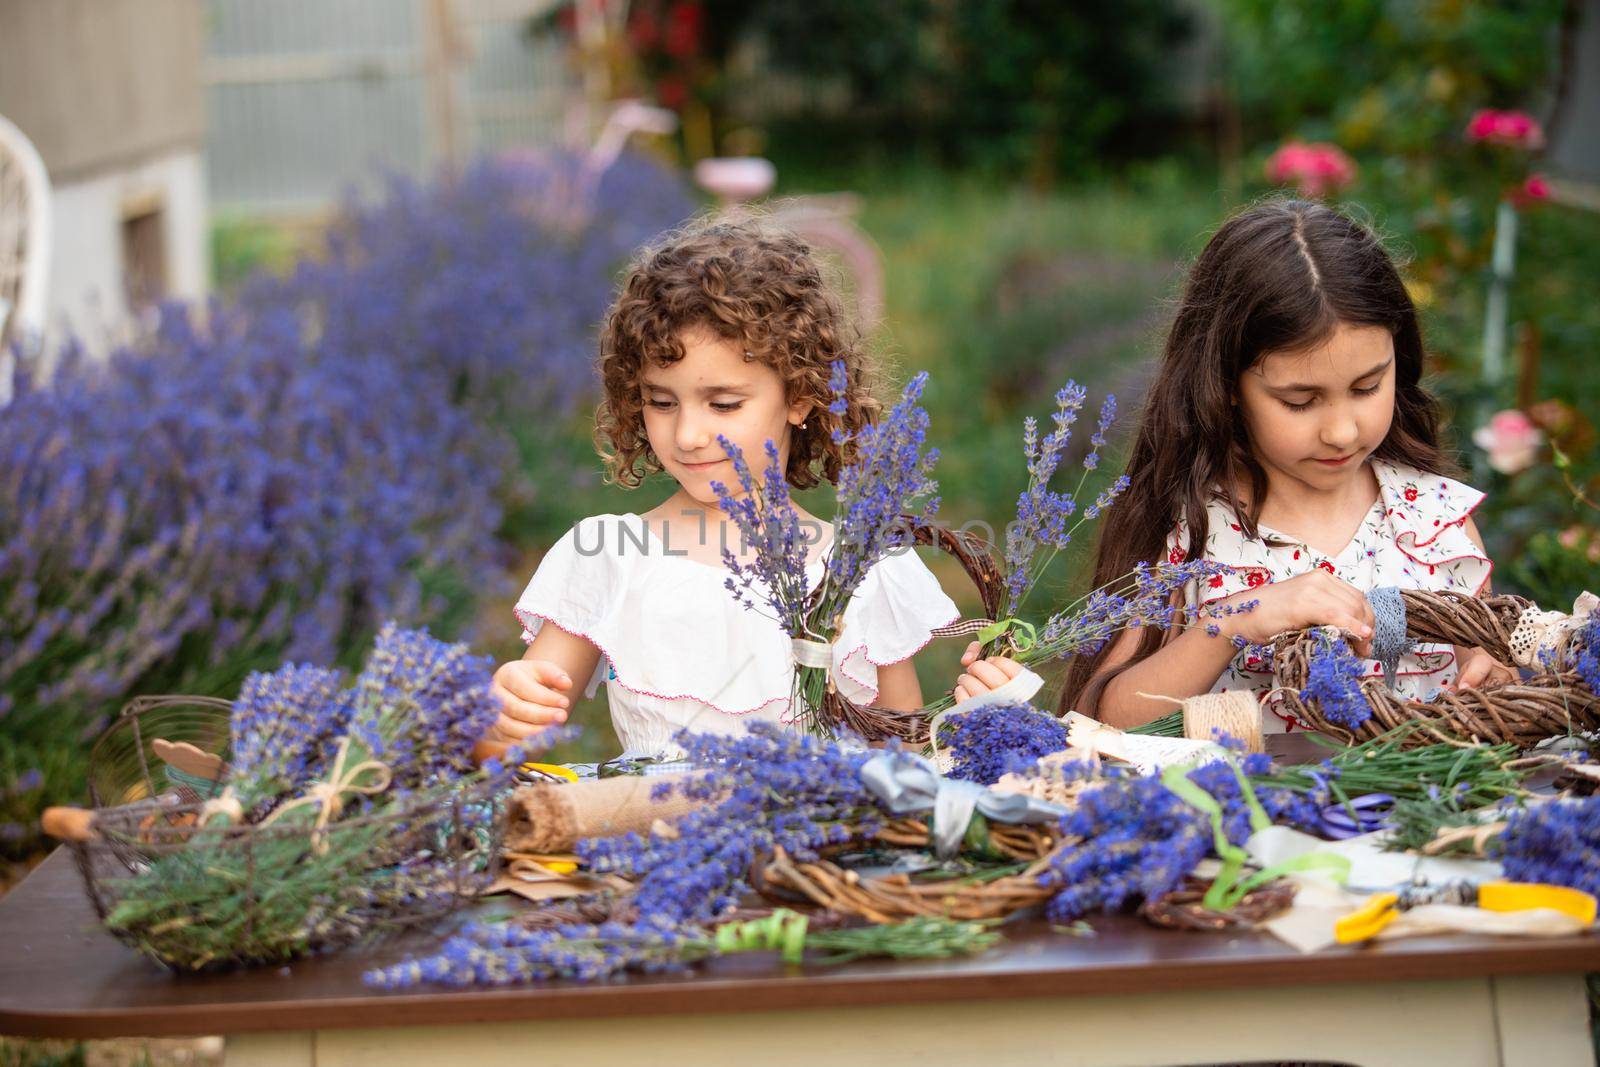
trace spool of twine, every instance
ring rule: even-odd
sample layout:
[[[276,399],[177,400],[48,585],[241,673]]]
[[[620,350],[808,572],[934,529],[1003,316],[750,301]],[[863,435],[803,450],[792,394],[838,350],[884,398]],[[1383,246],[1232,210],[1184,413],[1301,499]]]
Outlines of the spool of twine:
[[[1216,741],[1223,735],[1243,743],[1247,753],[1263,753],[1265,749],[1260,709],[1255,693],[1250,690],[1226,690],[1221,692],[1195,695],[1182,700],[1184,734],[1186,738],[1207,741]]]

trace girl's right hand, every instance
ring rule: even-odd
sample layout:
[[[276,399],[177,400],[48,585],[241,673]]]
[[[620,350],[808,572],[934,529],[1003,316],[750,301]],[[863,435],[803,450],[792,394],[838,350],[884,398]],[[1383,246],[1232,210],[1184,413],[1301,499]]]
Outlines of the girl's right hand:
[[[1371,606],[1364,594],[1350,584],[1319,568],[1290,579],[1261,585],[1226,598],[1221,603],[1238,604],[1254,600],[1258,602],[1253,609],[1218,620],[1224,632],[1259,645],[1266,644],[1280,633],[1326,625],[1336,626],[1355,635],[1354,649],[1363,657],[1369,654],[1375,619]]]
[[[1007,657],[995,656],[980,660],[976,657],[981,648],[980,642],[972,641],[962,656],[961,662],[967,671],[960,675],[953,691],[954,700],[958,705],[973,697],[996,689],[1018,675],[1024,669],[1021,664]]]
[[[495,672],[492,689],[501,706],[501,713],[491,730],[503,740],[522,741],[543,729],[566,722],[572,701],[563,693],[571,688],[572,682],[567,672],[554,662],[536,659],[503,663]]]

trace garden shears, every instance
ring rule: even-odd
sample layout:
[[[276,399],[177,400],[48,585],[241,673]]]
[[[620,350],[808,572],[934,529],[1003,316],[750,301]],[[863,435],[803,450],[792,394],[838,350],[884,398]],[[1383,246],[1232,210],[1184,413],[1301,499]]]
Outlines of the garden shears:
[[[1454,882],[1439,886],[1413,886],[1400,890],[1373,894],[1360,908],[1335,923],[1336,940],[1346,945],[1371,939],[1388,926],[1404,911],[1425,904],[1449,904],[1473,906],[1489,911],[1508,912],[1543,908],[1557,911],[1587,925],[1595,922],[1598,904],[1594,896],[1576,889],[1545,884],[1497,881],[1486,883]]]

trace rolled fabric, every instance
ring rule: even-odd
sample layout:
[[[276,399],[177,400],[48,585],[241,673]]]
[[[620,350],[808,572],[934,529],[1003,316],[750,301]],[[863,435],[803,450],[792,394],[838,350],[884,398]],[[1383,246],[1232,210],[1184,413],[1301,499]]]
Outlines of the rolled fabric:
[[[681,788],[694,772],[652,776],[624,776],[575,782],[525,785],[514,791],[508,806],[505,845],[506,850],[546,854],[570,852],[579,839],[649,832],[658,820],[669,823],[700,808],[714,804],[717,798],[703,800],[684,797]],[[670,793],[656,800],[653,795],[670,788]]]

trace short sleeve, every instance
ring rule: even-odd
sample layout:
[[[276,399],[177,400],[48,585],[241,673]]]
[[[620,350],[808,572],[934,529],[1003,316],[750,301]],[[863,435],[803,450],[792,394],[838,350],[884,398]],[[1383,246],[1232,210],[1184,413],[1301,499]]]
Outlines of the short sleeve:
[[[842,693],[856,704],[867,705],[878,699],[877,668],[909,659],[933,639],[933,631],[958,620],[959,611],[933,574],[912,549],[891,553],[872,567],[847,606],[840,631],[834,643],[834,665]]]
[[[544,556],[514,608],[525,643],[531,643],[547,620],[566,631],[601,646],[594,633],[623,591],[626,576],[621,573],[622,557],[605,550],[606,519],[615,517],[601,515],[585,518],[568,531]],[[594,674],[585,686],[585,695],[591,698],[610,672],[610,662],[603,650]]]
[[[1458,481],[1398,464],[1374,463],[1387,520],[1393,532],[1395,544],[1409,561],[1416,587],[1478,595],[1488,582],[1494,565],[1466,532],[1467,520],[1486,494]]]

